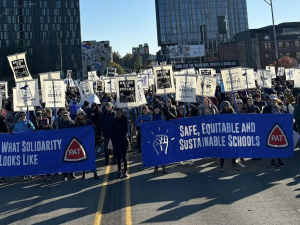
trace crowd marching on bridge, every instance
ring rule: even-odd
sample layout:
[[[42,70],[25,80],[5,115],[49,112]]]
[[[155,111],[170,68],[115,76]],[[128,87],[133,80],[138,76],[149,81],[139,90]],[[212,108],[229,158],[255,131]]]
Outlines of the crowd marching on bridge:
[[[163,96],[154,95],[151,89],[145,90],[145,95],[147,103],[139,108],[132,108],[128,117],[126,109],[115,108],[116,95],[108,93],[97,93],[100,100],[100,104],[92,103],[85,101],[80,105],[80,94],[77,87],[68,87],[66,94],[66,98],[65,107],[54,110],[48,108],[42,103],[28,114],[24,111],[18,112],[14,112],[13,101],[11,95],[8,99],[4,99],[0,117],[0,133],[31,132],[36,132],[40,130],[50,130],[86,126],[93,126],[95,133],[95,147],[98,155],[102,146],[105,159],[105,165],[109,164],[109,155],[113,154],[113,163],[118,165],[118,178],[128,177],[126,155],[128,149],[133,149],[131,147],[135,137],[137,144],[136,148],[138,152],[142,152],[141,143],[141,135],[140,128],[141,124],[164,120],[168,121],[187,117],[191,117],[222,114],[252,114],[267,113],[278,114],[289,113],[294,115],[294,131],[300,132],[300,89],[293,87],[293,81],[282,81],[280,78],[272,80],[272,88],[265,89],[257,87],[255,89],[226,93],[221,92],[221,88],[218,84],[214,97],[197,98],[197,103],[186,103],[176,102],[174,94],[162,95]],[[276,160],[281,168],[285,166],[281,159],[271,159],[271,167],[275,167]],[[76,179],[74,173],[63,173],[63,180]],[[40,176],[43,181],[51,181],[51,174]],[[239,171],[236,163],[236,159],[232,159],[232,170]],[[224,172],[224,159],[219,159],[220,167],[220,172]],[[127,136],[128,125],[130,125],[130,137]],[[21,181],[31,179],[30,175],[29,177],[22,177]],[[121,161],[124,163],[124,171],[122,174]],[[158,167],[155,167],[154,174],[158,174]],[[94,178],[98,179],[97,172],[94,172]],[[163,168],[163,173],[167,173],[165,165]],[[85,179],[85,172],[82,172],[82,179]],[[6,181],[3,177],[0,182]],[[251,160],[259,160],[257,157]],[[190,165],[194,162],[189,161]],[[183,161],[178,164],[182,165]]]

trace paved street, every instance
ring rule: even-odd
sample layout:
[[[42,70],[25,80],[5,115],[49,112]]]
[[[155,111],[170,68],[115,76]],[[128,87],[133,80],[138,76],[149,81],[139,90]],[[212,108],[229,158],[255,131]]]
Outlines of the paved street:
[[[19,183],[17,179],[9,179],[7,183],[1,185],[0,224],[111,224],[223,224],[283,224],[296,225],[300,224],[300,152],[298,148],[293,159],[285,159],[286,168],[277,167],[273,169],[269,167],[270,160],[253,161],[248,159],[245,163],[239,165],[240,172],[231,171],[230,159],[225,161],[225,173],[220,173],[216,162],[212,160],[196,160],[193,165],[185,164],[184,166],[174,165],[168,167],[169,174],[163,175],[160,168],[160,175],[152,176],[152,169],[143,169],[141,155],[134,152],[129,154],[130,179],[117,179],[116,166],[104,167],[104,162],[102,158],[97,161],[100,180],[94,180],[92,173],[88,174],[87,179],[82,181],[78,172],[78,179],[66,182],[61,181],[61,176],[55,176],[51,183],[42,183],[38,178],[24,183]]]

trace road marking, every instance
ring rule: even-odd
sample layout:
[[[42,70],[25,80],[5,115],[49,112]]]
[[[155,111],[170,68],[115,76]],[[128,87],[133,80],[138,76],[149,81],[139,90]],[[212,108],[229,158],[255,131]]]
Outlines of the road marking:
[[[239,162],[237,164],[242,167],[245,168],[246,167],[243,163]]]
[[[126,216],[125,214],[126,219],[125,224],[128,225],[132,225],[132,216],[131,201],[130,178],[130,174],[126,180],[126,202],[125,200],[126,208]],[[127,169],[129,175],[129,156],[128,154],[127,165]]]
[[[110,158],[109,163],[106,167],[106,169],[105,174],[101,191],[98,205],[95,217],[94,224],[95,225],[99,225],[101,224],[102,214],[104,203],[106,192],[108,181],[109,175],[111,168],[110,163],[111,165],[111,160]]]

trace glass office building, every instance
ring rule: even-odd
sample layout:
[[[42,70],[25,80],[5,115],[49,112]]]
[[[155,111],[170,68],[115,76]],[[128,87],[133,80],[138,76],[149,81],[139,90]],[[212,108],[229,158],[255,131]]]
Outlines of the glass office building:
[[[192,45],[203,44],[205,45],[206,53],[212,53],[216,55],[218,43],[229,41],[237,33],[244,31],[248,29],[248,21],[246,0],[156,0],[157,34],[158,32],[158,45],[163,47],[173,45]]]

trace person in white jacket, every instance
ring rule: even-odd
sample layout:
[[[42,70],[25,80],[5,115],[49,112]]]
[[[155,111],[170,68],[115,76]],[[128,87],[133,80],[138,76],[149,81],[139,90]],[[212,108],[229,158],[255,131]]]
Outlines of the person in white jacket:
[[[283,111],[284,113],[288,113],[292,114],[294,113],[294,109],[292,105],[288,102],[288,98],[287,97],[283,97],[282,99],[283,105]]]

